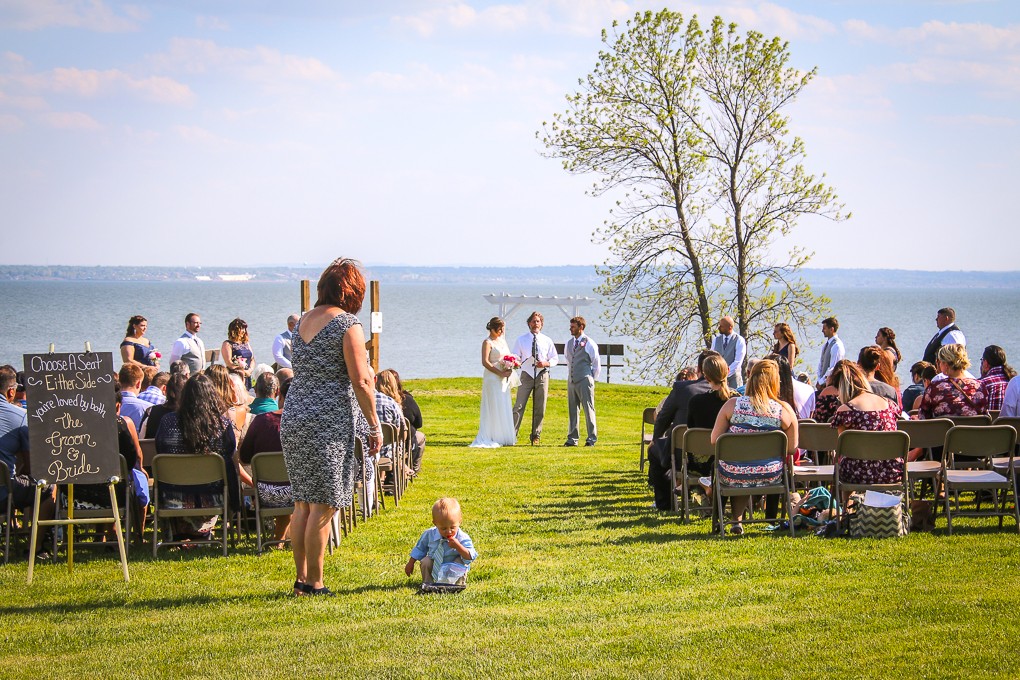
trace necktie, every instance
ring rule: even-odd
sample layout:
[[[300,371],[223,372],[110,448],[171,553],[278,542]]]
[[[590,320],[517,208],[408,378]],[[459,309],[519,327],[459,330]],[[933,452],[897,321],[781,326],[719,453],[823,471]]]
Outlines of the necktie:
[[[537,334],[533,334],[532,350],[533,364],[533,377],[537,378],[538,370],[537,364],[538,362],[538,351]]]
[[[723,351],[727,351],[728,345],[730,338],[727,334],[723,339]]]

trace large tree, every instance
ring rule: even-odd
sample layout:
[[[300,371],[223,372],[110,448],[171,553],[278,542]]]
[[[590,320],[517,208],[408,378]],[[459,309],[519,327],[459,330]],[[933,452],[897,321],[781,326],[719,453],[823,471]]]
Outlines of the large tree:
[[[810,256],[796,248],[780,259],[771,254],[777,239],[790,233],[801,214],[843,218],[834,192],[803,169],[804,143],[790,136],[784,110],[816,74],[789,68],[788,44],[752,31],[743,36],[717,17],[706,35],[695,17],[686,22],[679,12],[643,13],[602,35],[603,49],[592,72],[579,81],[580,90],[567,96],[568,109],[544,125],[539,135],[550,157],[560,158],[567,172],[597,175],[592,194],[620,193],[615,209],[595,237],[610,247],[600,292],[610,300],[619,329],[638,340],[637,362],[649,377],[672,372],[677,361],[710,343],[715,319],[727,313],[736,317],[738,329],[751,343],[771,336],[771,326],[779,319],[800,327],[815,320],[827,301],[814,296],[796,273]]]

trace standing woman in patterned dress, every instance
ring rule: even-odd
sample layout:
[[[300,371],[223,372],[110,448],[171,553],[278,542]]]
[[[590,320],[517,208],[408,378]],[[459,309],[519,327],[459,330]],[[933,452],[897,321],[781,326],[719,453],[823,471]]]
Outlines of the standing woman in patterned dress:
[[[292,547],[296,568],[294,595],[333,595],[323,583],[323,564],[331,518],[337,509],[350,504],[361,463],[355,456],[355,437],[367,442],[367,454],[374,455],[381,449],[382,432],[375,408],[374,376],[368,363],[363,328],[354,313],[360,310],[365,294],[365,280],[357,262],[339,257],[325,269],[317,285],[317,298],[314,308],[303,315],[293,336],[292,355],[294,375],[281,419],[281,440],[295,505],[291,526]]]

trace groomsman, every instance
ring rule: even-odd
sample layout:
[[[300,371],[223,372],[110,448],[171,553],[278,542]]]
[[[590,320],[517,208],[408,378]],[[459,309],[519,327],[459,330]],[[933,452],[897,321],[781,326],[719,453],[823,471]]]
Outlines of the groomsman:
[[[956,314],[953,308],[948,307],[938,309],[936,319],[937,331],[927,345],[923,356],[923,360],[935,365],[937,354],[941,346],[948,344],[958,344],[966,346],[966,338],[955,322]]]
[[[724,316],[718,323],[719,334],[713,340],[711,349],[719,353],[729,366],[727,383],[730,387],[735,389],[743,384],[742,377],[742,367],[746,352],[746,342],[744,338],[734,332],[734,323],[732,317]]]
[[[586,322],[583,317],[573,317],[569,323],[571,338],[566,344],[564,354],[568,369],[568,402],[569,424],[568,435],[564,446],[577,446],[579,441],[579,409],[584,410],[587,433],[585,446],[594,446],[597,440],[594,400],[594,385],[600,373],[600,359],[598,345],[585,334]]]
[[[272,352],[277,369],[282,368],[292,369],[292,365],[291,361],[292,355],[292,343],[293,333],[300,318],[298,314],[291,314],[287,319],[287,330],[275,337],[272,348]]]
[[[830,317],[822,320],[822,331],[826,341],[823,347],[817,370],[816,387],[818,391],[823,390],[836,364],[846,356],[845,346],[837,335],[839,323],[835,317]]]
[[[527,318],[530,332],[520,336],[515,342],[511,352],[522,359],[521,381],[513,411],[515,432],[519,432],[523,414],[530,396],[534,392],[533,412],[530,442],[533,446],[539,444],[547,400],[550,367],[558,363],[558,354],[554,342],[547,336],[541,333],[544,322],[543,315],[536,311]]]
[[[198,334],[202,323],[199,315],[195,313],[189,313],[185,318],[185,332],[174,344],[171,350],[170,363],[180,360],[184,361],[188,366],[192,375],[199,373],[205,368],[205,346]]]

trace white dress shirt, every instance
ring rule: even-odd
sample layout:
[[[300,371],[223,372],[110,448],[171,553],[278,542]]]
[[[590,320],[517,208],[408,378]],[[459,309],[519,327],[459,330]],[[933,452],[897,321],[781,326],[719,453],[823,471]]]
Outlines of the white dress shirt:
[[[180,360],[182,356],[188,352],[189,348],[193,348],[196,354],[204,360],[205,354],[205,347],[203,342],[198,336],[187,331],[185,331],[183,335],[175,341],[171,349],[170,358],[170,363]]]
[[[941,343],[942,345],[953,344],[958,344],[966,346],[966,339],[964,334],[961,330],[957,329],[949,332],[943,339]]]
[[[828,366],[822,366],[820,358],[818,369],[818,377],[816,384],[825,386],[837,362],[845,358],[845,347],[838,335],[834,335],[833,337],[828,339],[826,344],[830,345],[830,354]],[[824,344],[822,351],[824,355]]]
[[[1016,376],[1009,381],[1005,392],[999,417],[1016,417],[1020,416],[1020,376]]]
[[[275,362],[282,368],[292,368],[292,364],[285,354],[285,350],[289,353],[291,346],[293,334],[288,330],[275,337],[272,346],[272,352]]]
[[[564,352],[565,361],[569,371],[571,364],[571,359],[576,348],[583,345],[583,349],[589,356],[591,360],[591,377],[596,380],[599,378],[601,369],[598,345],[585,334],[582,333],[580,337],[574,338],[572,335],[565,345]],[[574,377],[568,375],[568,379]]]
[[[741,369],[746,353],[746,342],[743,337],[734,332],[727,335],[721,334],[717,335],[713,343],[713,348],[721,354],[725,344],[727,350],[730,343],[736,342],[735,349],[734,360],[729,365],[728,376],[740,375]]]
[[[539,362],[548,362],[552,367],[558,364],[558,353],[552,339],[541,333],[533,334],[529,332],[519,337],[515,342],[512,353],[522,359],[522,372],[527,374],[533,378],[544,369],[536,369],[532,356],[532,350],[533,338],[537,338],[538,358]]]
[[[806,419],[810,418],[815,406],[816,400],[816,390],[810,385],[794,379],[793,383],[794,399],[798,418],[802,419]]]

